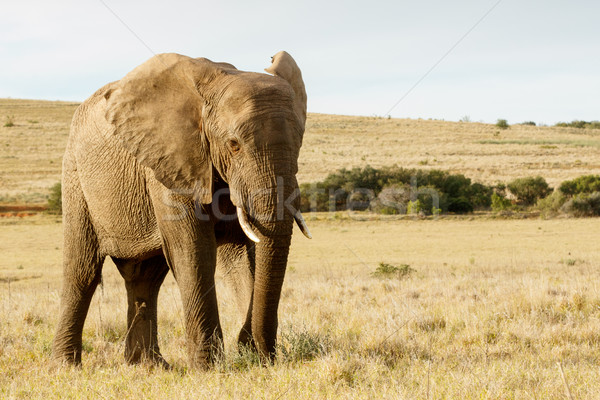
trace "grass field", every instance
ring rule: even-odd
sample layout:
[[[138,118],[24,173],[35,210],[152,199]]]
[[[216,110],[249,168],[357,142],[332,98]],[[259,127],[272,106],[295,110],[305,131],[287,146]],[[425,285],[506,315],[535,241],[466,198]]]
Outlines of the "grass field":
[[[411,219],[347,213],[315,214],[305,216],[315,239],[309,241],[295,231],[280,309],[279,356],[274,366],[259,366],[250,354],[237,354],[233,343],[240,323],[231,294],[219,279],[217,288],[226,352],[212,371],[187,370],[180,294],[171,276],[164,282],[159,301],[159,341],[164,356],[175,367],[169,371],[143,366],[127,366],[123,360],[126,312],[125,288],[115,266],[106,262],[102,285],[94,297],[84,332],[84,360],[82,369],[59,367],[50,361],[50,346],[57,319],[61,281],[62,225],[59,218],[42,214],[0,218],[0,399],[117,398],[256,398],[279,399],[313,398],[468,399],[569,399],[600,399],[600,247],[598,243],[598,219],[497,219],[477,216]],[[576,129],[514,126],[504,132],[485,124],[310,115],[301,158],[300,182],[315,180],[340,167],[399,164],[408,167],[449,169],[483,182],[505,181],[519,176],[542,175],[552,184],[587,173],[600,173],[600,135]],[[0,115],[14,115],[14,127],[0,127],[2,146],[0,153],[0,203],[43,202],[48,188],[59,180],[61,157],[74,104],[0,100]],[[374,275],[381,262],[400,268],[396,272]]]
[[[125,289],[114,265],[105,264],[103,287],[96,292],[84,334],[84,369],[58,369],[50,362],[50,345],[59,307],[61,248],[61,225],[54,217],[40,216],[28,220],[3,219],[0,240],[2,244],[0,315],[0,398],[121,398],[125,397],[164,398],[459,398],[566,398],[565,387],[557,362],[561,363],[574,398],[589,399],[600,397],[600,250],[591,244],[597,240],[597,220],[492,220],[360,220],[316,215],[309,222],[315,238],[311,242],[295,234],[282,298],[279,359],[274,366],[265,368],[234,352],[234,338],[240,324],[230,292],[219,282],[218,291],[227,352],[225,359],[209,372],[187,371],[180,299],[172,277],[164,284],[159,303],[159,340],[165,357],[176,367],[171,371],[126,366],[122,360],[126,312]],[[410,266],[406,275],[372,276],[380,262]]]

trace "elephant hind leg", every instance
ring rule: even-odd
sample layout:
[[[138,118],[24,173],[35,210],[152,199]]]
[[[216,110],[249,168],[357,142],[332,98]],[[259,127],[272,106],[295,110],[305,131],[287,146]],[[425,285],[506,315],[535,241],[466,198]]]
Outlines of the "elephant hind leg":
[[[168,271],[168,267],[164,256],[160,255],[143,261],[130,261],[113,259],[124,279],[127,292],[128,301],[127,324],[127,333],[125,351],[125,359],[132,364],[147,361],[159,364],[168,369],[168,363],[163,359],[158,345],[157,332],[157,300],[160,287]]]
[[[65,210],[63,217],[64,230],[63,269],[63,283],[59,321],[53,343],[53,358],[75,364],[81,364],[82,342],[82,334],[85,320],[94,292],[101,279],[101,272],[104,259],[100,254],[98,240],[87,211],[87,206],[78,183],[72,176],[65,175],[63,189],[63,206]]]

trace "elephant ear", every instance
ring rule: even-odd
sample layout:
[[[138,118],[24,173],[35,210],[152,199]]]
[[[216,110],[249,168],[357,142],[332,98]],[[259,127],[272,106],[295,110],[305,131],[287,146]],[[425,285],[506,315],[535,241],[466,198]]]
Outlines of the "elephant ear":
[[[212,163],[210,159],[209,143],[203,131],[202,113],[206,100],[199,89],[210,85],[215,76],[232,66],[225,64],[216,64],[204,59],[195,59],[176,54],[160,54],[150,59],[129,73],[104,95],[107,101],[105,117],[107,121],[113,125],[113,133],[120,141],[125,149],[135,157],[139,163],[153,170],[157,180],[170,189],[180,190],[184,193],[193,193],[203,203],[210,203],[212,199]]]
[[[307,111],[307,96],[304,83],[302,78],[302,74],[297,64],[290,54],[284,51],[281,51],[272,57],[272,64],[264,70],[271,74],[282,78],[290,84],[295,94],[294,103],[294,110],[301,122],[302,128],[304,131]]]

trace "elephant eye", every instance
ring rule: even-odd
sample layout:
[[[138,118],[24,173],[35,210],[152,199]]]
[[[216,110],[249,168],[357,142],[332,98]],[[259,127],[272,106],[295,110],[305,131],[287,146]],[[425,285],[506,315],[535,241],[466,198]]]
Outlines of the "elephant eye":
[[[238,141],[234,139],[232,139],[228,141],[228,146],[232,153],[238,153],[241,149],[240,145]]]

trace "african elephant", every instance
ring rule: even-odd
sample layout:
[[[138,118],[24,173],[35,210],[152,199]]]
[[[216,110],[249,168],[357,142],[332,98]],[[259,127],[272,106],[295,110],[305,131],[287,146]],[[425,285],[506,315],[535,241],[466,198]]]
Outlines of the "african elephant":
[[[300,70],[289,53],[281,52],[274,56],[266,74],[241,71],[229,64],[175,54],[162,54],[151,58],[118,81],[106,85],[81,104],[74,115],[63,163],[64,270],[60,317],[53,345],[53,357],[76,364],[81,363],[83,325],[93,294],[100,280],[103,261],[108,256],[112,258],[125,281],[128,303],[125,357],[132,364],[145,358],[165,365],[157,341],[157,295],[167,272],[172,271],[179,287],[183,306],[188,355],[192,366],[208,366],[222,342],[214,279],[216,268],[222,269],[232,286],[245,321],[237,339],[240,343],[253,346],[266,362],[274,358],[278,320],[277,312],[290,244],[294,219],[306,236],[311,236],[299,211],[297,163],[306,121],[306,93]]]

